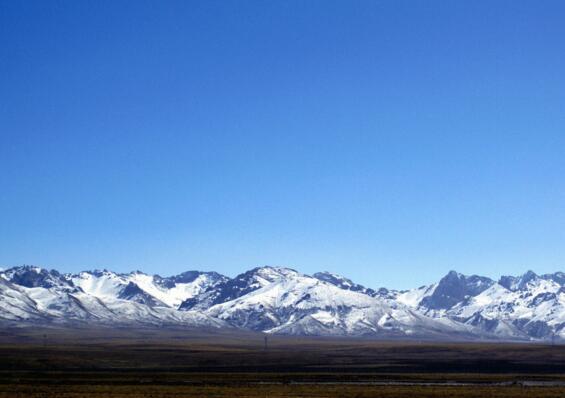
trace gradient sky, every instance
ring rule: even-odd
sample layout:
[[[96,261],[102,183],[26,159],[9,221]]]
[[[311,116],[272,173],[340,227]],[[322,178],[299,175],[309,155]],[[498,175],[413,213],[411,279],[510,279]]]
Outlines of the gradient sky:
[[[104,267],[123,272],[136,269],[168,276],[189,269],[216,270],[231,276],[257,265],[285,265],[307,273],[323,270],[335,271],[371,287],[409,288],[435,281],[451,269],[490,276],[565,270],[565,2],[561,1],[129,1],[0,1],[0,266],[35,264],[67,272]]]

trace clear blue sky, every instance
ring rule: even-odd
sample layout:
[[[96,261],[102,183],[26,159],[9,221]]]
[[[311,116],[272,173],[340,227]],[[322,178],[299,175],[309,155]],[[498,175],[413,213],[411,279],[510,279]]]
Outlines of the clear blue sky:
[[[542,273],[565,268],[565,1],[127,1],[0,1],[0,266],[35,264],[67,271],[105,267],[120,271],[136,269],[168,275],[191,269],[216,270],[232,276],[256,265],[289,265],[307,273],[324,270],[342,273],[365,285],[407,288],[434,281],[451,269],[494,276],[521,273],[530,268]]]

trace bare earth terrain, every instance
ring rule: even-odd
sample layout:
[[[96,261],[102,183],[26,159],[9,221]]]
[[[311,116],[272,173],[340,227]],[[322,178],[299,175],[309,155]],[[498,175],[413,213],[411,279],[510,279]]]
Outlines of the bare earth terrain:
[[[532,344],[476,343],[454,342],[450,343],[307,338],[269,336],[265,347],[264,335],[232,331],[171,329],[165,330],[150,329],[128,330],[112,329],[2,328],[0,332],[0,397],[260,397],[565,397],[565,346]]]

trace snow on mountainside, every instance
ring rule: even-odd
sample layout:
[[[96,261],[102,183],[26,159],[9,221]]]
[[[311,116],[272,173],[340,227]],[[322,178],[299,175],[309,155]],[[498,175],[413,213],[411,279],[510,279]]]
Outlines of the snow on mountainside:
[[[271,333],[329,335],[361,335],[385,336],[422,335],[447,332],[460,333],[467,332],[468,328],[463,326],[449,328],[443,322],[427,318],[405,307],[380,297],[373,297],[367,294],[347,289],[343,289],[331,283],[292,271],[286,274],[286,278],[279,278],[247,294],[226,302],[212,306],[206,311],[209,315],[224,320],[239,327]]]
[[[464,300],[479,294],[494,284],[491,279],[474,275],[470,276],[463,275],[454,271],[450,271],[447,275],[440,280],[431,294],[424,296],[419,304],[424,307],[434,310],[448,309]]]
[[[201,294],[190,298],[184,301],[179,308],[183,310],[193,309],[204,310],[214,305],[226,302],[247,294],[282,279],[289,278],[298,275],[297,271],[288,268],[274,267],[265,266],[267,267],[258,267],[236,276],[232,279],[225,280],[217,284],[214,288],[205,290]]]
[[[13,284],[0,277],[0,319],[15,321],[40,321],[43,317],[36,304],[31,298],[27,296],[22,287]]]
[[[137,272],[121,274],[106,270],[65,274],[32,266],[22,266],[0,271],[0,322],[13,324],[94,322],[110,324],[173,325],[220,327],[232,327],[271,333],[306,335],[364,336],[413,338],[536,339],[565,339],[565,273],[538,275],[531,271],[517,277],[504,276],[498,281],[476,275],[468,276],[451,271],[437,283],[407,291],[367,288],[337,274],[321,272],[309,276],[288,268],[267,266],[255,268],[231,278],[212,272],[189,271],[175,276],[165,277]]]
[[[51,288],[57,287],[62,288],[68,288],[72,289],[74,287],[71,281],[66,280],[60,273],[55,270],[48,271],[48,270],[33,266],[27,265],[23,265],[25,266],[12,268],[1,272],[0,275],[5,279],[17,285],[18,285],[30,288],[36,287]]]
[[[339,312],[330,309],[345,310],[349,307],[367,308],[377,304],[370,296],[340,289],[335,286],[310,277],[295,274],[290,277],[274,281],[235,299],[210,307],[207,311],[210,315],[227,320],[241,327],[247,327],[254,329],[268,330],[305,315],[310,315],[319,320],[326,317],[330,311],[336,320]]]
[[[210,326],[219,327],[228,325],[219,320],[211,318],[204,314],[192,311],[184,312],[165,306],[155,308],[151,305],[125,299],[119,296],[132,285],[128,281],[122,291],[117,281],[121,279],[110,271],[97,272],[98,277],[88,279],[83,272],[81,278],[75,279],[79,282],[76,286],[71,275],[64,276],[54,270],[49,271],[38,267],[23,266],[10,269],[0,273],[1,288],[0,319],[11,321],[26,319],[49,322],[98,322],[112,324],[130,324],[135,323],[156,325],[171,324],[181,324],[195,326]],[[84,291],[81,285],[85,279],[93,283],[83,285],[90,291]],[[155,298],[144,292],[150,300],[157,302]]]
[[[391,292],[387,289],[381,288],[376,291],[358,284],[343,276],[328,272],[318,272],[312,275],[315,278],[325,282],[329,283],[338,287],[345,290],[349,290],[358,292],[366,294],[373,297],[377,296],[386,297],[392,297]]]
[[[530,270],[519,277],[503,276],[497,283],[488,278],[476,276],[466,276],[452,271],[436,284],[402,293],[396,299],[432,318],[450,319],[479,329],[479,333],[484,333],[507,339],[551,339],[555,337],[565,339],[565,281],[564,274],[560,272],[539,276]]]
[[[66,275],[66,278],[85,292],[101,299],[116,298],[122,298],[153,306],[167,306],[176,309],[183,301],[201,293],[207,289],[227,280],[228,278],[214,272],[204,272],[190,271],[183,274],[167,278],[163,278],[157,275],[148,275],[138,271],[127,274],[118,274],[105,270],[85,271],[75,275]]]
[[[396,299],[401,303],[413,308],[417,308],[422,300],[426,297],[430,296],[435,290],[438,284],[433,284],[429,286],[422,286],[418,288],[398,293]]]
[[[530,271],[523,276],[516,279],[516,284],[496,284],[464,303],[460,303],[449,310],[447,316],[464,321],[470,324],[484,323],[483,328],[489,332],[489,329],[496,330],[498,334],[515,335],[525,335],[535,338],[551,338],[555,335],[561,338],[565,338],[565,288],[562,280],[551,275],[539,276]]]

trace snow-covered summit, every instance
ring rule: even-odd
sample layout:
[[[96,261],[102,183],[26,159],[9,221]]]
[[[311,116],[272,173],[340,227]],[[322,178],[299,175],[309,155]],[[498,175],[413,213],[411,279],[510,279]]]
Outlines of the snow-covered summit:
[[[179,275],[163,278],[157,275],[150,275],[137,271],[126,274],[120,274],[105,270],[103,271],[87,271],[65,276],[73,283],[87,293],[100,299],[117,298],[122,298],[146,304],[150,303],[154,306],[167,306],[176,309],[184,301],[227,279],[222,275],[212,272],[189,271]]]
[[[407,291],[396,291],[383,288],[376,290],[360,285],[345,277],[334,273],[319,272],[309,276],[290,268],[269,266],[257,267],[230,278],[214,272],[188,271],[172,276],[151,275],[141,272],[117,273],[107,269],[65,274],[35,266],[22,266],[0,271],[0,323],[86,323],[170,325],[232,327],[271,333],[392,337],[410,336],[421,338],[538,339],[565,338],[565,274],[561,272],[539,275],[530,270],[521,276],[503,276],[497,281],[477,275],[467,275],[451,271],[436,283]]]
[[[25,265],[24,266],[11,268],[0,273],[2,278],[14,284],[30,288],[36,287],[40,287],[48,289],[57,288],[75,288],[72,282],[67,280],[62,274],[55,270],[48,270],[37,266]]]

